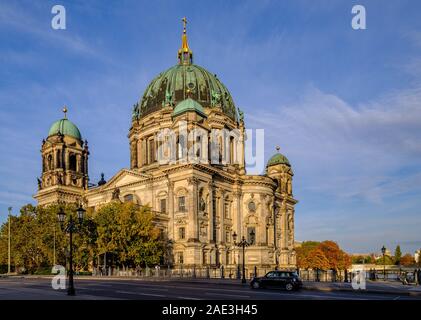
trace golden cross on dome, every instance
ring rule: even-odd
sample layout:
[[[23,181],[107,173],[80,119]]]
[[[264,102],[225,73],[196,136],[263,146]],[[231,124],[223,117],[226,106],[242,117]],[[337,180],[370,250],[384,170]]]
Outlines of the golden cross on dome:
[[[183,32],[185,35],[186,31],[186,27],[187,21],[186,17],[184,17],[182,18],[183,26]]]
[[[280,148],[280,146],[276,146],[276,149],[279,154]]]
[[[179,63],[181,64],[188,65],[192,64],[192,53],[189,47],[188,42],[186,30],[187,20],[186,16],[181,19],[183,23],[182,43],[181,47],[178,51],[178,55]]]
[[[66,106],[64,106],[62,110],[64,114],[64,118],[67,119],[67,114],[68,110]]]

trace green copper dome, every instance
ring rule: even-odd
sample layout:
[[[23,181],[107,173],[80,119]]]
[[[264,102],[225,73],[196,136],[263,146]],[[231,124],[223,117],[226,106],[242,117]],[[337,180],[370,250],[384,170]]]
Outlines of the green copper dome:
[[[140,101],[134,106],[133,115],[133,119],[137,119],[153,112],[157,111],[166,106],[174,107],[181,102],[189,97],[199,103],[203,108],[220,106],[226,115],[235,121],[237,120],[237,115],[235,106],[232,98],[227,88],[221,82],[216,75],[212,74],[205,69],[197,65],[180,63],[159,74],[155,79],[153,79],[145,91]]]
[[[56,121],[50,128],[48,136],[51,136],[56,135],[59,133],[76,138],[77,139],[82,140],[82,137],[78,128],[72,122],[65,118],[62,119],[57,121]]]
[[[173,111],[172,115],[175,117],[176,116],[188,111],[194,111],[201,115],[201,116],[206,117],[206,116],[205,112],[203,108],[199,103],[194,100],[190,98],[186,98],[188,99],[184,100],[177,104],[177,105]]]
[[[279,153],[278,153],[274,155],[268,160],[267,166],[271,166],[273,165],[284,164],[290,166],[289,160],[283,155]]]

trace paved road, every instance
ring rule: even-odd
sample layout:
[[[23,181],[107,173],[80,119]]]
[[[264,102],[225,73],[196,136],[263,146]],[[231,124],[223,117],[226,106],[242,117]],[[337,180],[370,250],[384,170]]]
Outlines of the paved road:
[[[246,286],[227,284],[191,283],[174,280],[170,281],[126,280],[122,279],[114,280],[75,279],[77,296],[69,298],[64,290],[53,290],[51,286],[51,279],[45,278],[8,278],[0,280],[0,300],[11,299],[40,299],[44,300],[59,299],[132,299],[141,300],[158,299],[212,300],[216,299],[239,300],[312,300],[319,299],[330,300],[421,300],[421,297],[403,296],[396,295],[352,292],[327,292],[304,290],[297,292],[288,292],[277,290],[253,290]]]

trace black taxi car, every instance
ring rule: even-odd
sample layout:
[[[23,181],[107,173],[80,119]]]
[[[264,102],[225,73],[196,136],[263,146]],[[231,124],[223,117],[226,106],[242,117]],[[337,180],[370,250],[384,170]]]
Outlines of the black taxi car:
[[[288,291],[297,290],[302,287],[302,282],[297,273],[292,271],[269,271],[265,276],[261,277],[255,277],[251,280],[250,284],[251,288],[255,289],[264,288],[280,288],[285,289]]]

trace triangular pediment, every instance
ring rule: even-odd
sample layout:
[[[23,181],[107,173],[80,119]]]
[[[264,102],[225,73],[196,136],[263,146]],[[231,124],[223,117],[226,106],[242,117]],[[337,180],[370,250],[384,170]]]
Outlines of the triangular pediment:
[[[144,180],[148,178],[149,177],[145,175],[128,169],[122,169],[116,174],[100,188],[104,189],[120,187],[130,184],[138,182]]]

